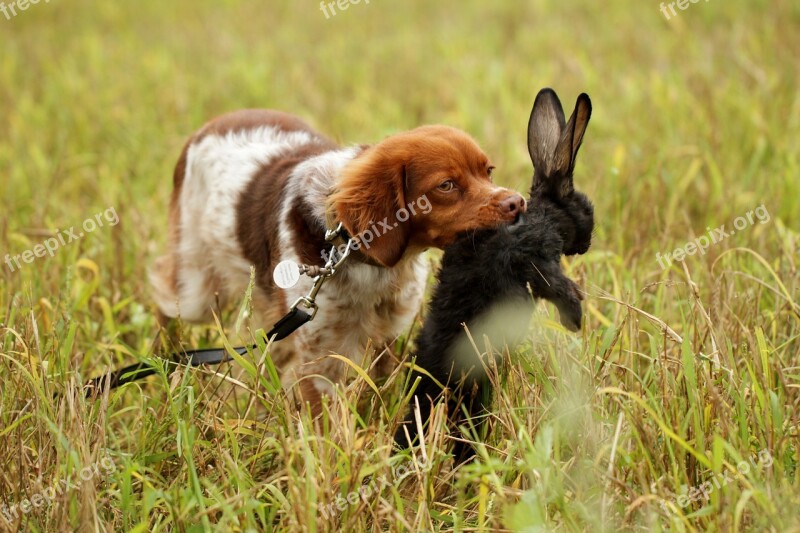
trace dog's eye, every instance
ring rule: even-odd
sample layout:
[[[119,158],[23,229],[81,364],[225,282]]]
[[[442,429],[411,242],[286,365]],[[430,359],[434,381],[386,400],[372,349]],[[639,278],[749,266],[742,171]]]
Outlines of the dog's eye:
[[[438,185],[437,189],[442,192],[451,192],[455,187],[455,182],[452,180],[448,180]]]

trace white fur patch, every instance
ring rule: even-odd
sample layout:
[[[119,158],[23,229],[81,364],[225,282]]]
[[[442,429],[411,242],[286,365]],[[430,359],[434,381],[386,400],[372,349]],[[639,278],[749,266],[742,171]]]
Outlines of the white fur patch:
[[[236,238],[236,205],[243,190],[249,183],[260,166],[292,149],[309,143],[312,139],[310,134],[303,132],[284,132],[266,125],[255,129],[232,132],[222,136],[208,135],[189,147],[185,175],[180,198],[180,236],[178,275],[180,314],[185,320],[198,321],[205,320],[218,292],[223,303],[230,295],[243,293],[249,281],[250,264],[245,258]]]

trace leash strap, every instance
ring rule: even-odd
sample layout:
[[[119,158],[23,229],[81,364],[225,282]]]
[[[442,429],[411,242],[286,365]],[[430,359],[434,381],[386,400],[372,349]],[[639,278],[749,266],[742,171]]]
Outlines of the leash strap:
[[[352,249],[350,245],[352,240],[340,222],[335,230],[326,231],[325,238],[327,242],[332,242],[343,236],[347,239],[347,246],[343,254],[338,254],[334,245],[328,260],[323,268],[298,265],[302,274],[314,274],[313,286],[308,295],[300,297],[266,335],[267,342],[279,341],[287,337],[314,318],[318,309],[315,299],[324,282],[334,275],[339,266],[347,259]],[[155,367],[145,362],[140,362],[92,379],[87,383],[86,396],[91,397],[96,390],[102,390],[106,385],[110,390],[155,374]],[[231,360],[224,348],[212,348],[191,350],[173,355],[167,360],[167,365],[175,369],[183,364],[194,367],[205,365],[217,365]],[[238,347],[233,350],[243,357],[247,353],[248,347]],[[257,344],[248,348],[253,350],[257,349]],[[300,308],[305,307],[308,311]]]
[[[87,397],[91,397],[95,390],[102,390],[105,386],[112,390],[128,383],[143,379],[156,373],[156,369],[148,363],[140,362],[92,379],[87,383],[86,392]],[[224,349],[199,349],[186,352],[185,363],[190,366],[212,365],[219,364],[228,360],[227,354]],[[181,364],[173,359],[165,362],[172,368],[178,368]],[[233,348],[240,355],[245,355],[248,349],[244,347]]]
[[[266,334],[267,339],[274,341],[280,341],[288,336],[305,324],[313,319],[313,315],[306,312],[297,307],[293,307],[290,311],[275,324],[270,332]]]
[[[125,384],[143,379],[156,373],[156,369],[148,363],[140,362],[92,379],[87,384],[87,397],[91,396],[95,390],[101,390],[105,387],[115,389]],[[229,354],[222,348],[188,350],[182,357],[176,357],[175,353],[166,363],[172,368],[177,368],[183,364],[194,367],[205,365],[218,365],[230,360]],[[266,334],[266,338],[275,341],[281,340],[289,335],[311,320],[313,316],[299,308],[294,307],[274,325],[270,332]],[[242,356],[247,355],[248,347],[235,347],[234,351]],[[250,347],[252,351],[258,348],[256,344]]]

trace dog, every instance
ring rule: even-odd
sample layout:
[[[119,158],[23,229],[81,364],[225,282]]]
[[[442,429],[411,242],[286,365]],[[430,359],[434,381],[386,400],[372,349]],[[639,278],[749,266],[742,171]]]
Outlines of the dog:
[[[533,312],[532,299],[546,299],[556,305],[563,325],[574,332],[580,328],[582,317],[581,294],[578,286],[561,271],[561,255],[584,254],[590,248],[594,222],[594,208],[587,196],[574,190],[573,175],[575,160],[591,115],[591,100],[582,93],[567,124],[558,96],[550,89],[542,89],[535,100],[528,127],[528,148],[535,169],[527,213],[514,225],[468,233],[446,248],[423,326],[415,340],[417,351],[416,365],[427,372],[413,371],[411,382],[419,380],[411,406],[418,402],[423,423],[429,420],[434,402],[444,393],[440,384],[454,388],[447,396],[448,414],[454,424],[462,423],[487,409],[491,396],[484,366],[464,331],[466,325],[480,347],[485,334],[493,346],[514,345],[524,337]],[[413,408],[396,434],[395,441],[402,448],[412,445],[418,438]],[[455,441],[454,454],[459,461],[467,460],[475,452],[462,441]]]
[[[267,329],[311,288],[312,280],[305,276],[293,287],[281,291],[273,279],[273,270],[282,261],[322,267],[328,246],[324,233],[341,223],[350,236],[362,236],[361,245],[316,296],[319,310],[314,320],[271,347],[271,355],[286,388],[296,384],[302,400],[318,410],[322,395],[331,393],[333,385],[343,380],[345,365],[326,355],[333,353],[356,359],[388,345],[409,328],[421,304],[428,272],[422,252],[428,248],[449,246],[460,233],[514,222],[527,208],[523,196],[491,182],[492,163],[471,137],[459,130],[444,126],[425,126],[389,137],[375,144],[341,147],[296,116],[273,110],[243,110],[216,118],[192,135],[184,147],[174,171],[174,185],[169,212],[169,252],[155,261],[149,277],[162,324],[175,316],[191,323],[210,320],[212,309],[244,295],[249,283],[251,266],[255,267],[255,285],[252,297],[253,327]],[[378,366],[377,373],[386,375],[396,362],[387,357]],[[380,235],[366,241],[367,232],[381,229]]]

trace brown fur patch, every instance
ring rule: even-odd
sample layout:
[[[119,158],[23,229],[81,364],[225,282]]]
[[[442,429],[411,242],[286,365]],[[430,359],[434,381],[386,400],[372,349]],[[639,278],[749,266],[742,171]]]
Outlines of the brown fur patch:
[[[288,178],[296,166],[307,158],[336,148],[325,144],[311,144],[262,166],[242,193],[237,206],[237,239],[247,260],[256,267],[256,281],[259,287],[269,293],[275,288],[272,276],[272,269],[280,256],[279,243],[279,218],[284,199],[284,195]],[[315,230],[308,229],[298,236],[298,241],[309,250],[315,246],[316,260],[308,264],[317,264],[321,261],[320,252],[324,245],[324,227]],[[299,228],[303,225],[301,221],[297,221]]]
[[[324,238],[326,228],[319,223],[318,219],[314,217],[312,207],[301,197],[297,197],[290,211],[289,221],[295,238],[293,244],[295,251],[302,262],[307,265],[313,265],[324,266],[324,261],[320,252],[329,248]]]
[[[315,385],[311,378],[307,378],[300,381],[297,386],[298,400],[303,404],[308,403],[312,417],[315,418],[319,417],[322,413],[322,395]]]

